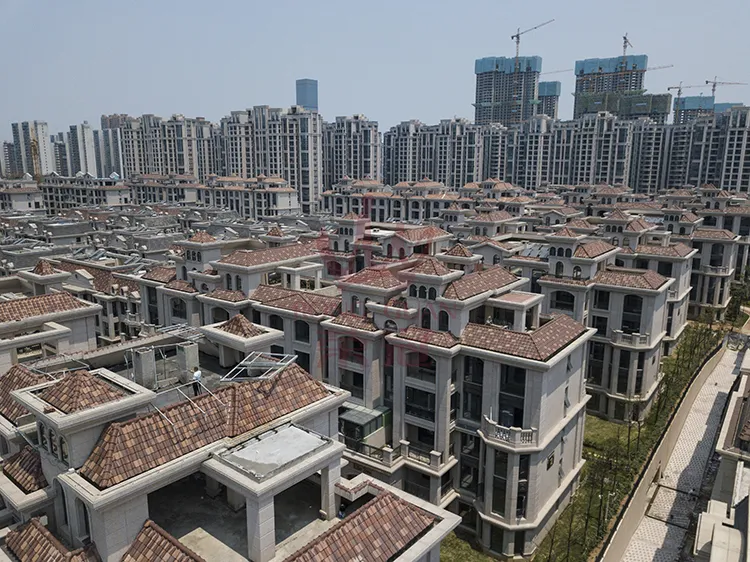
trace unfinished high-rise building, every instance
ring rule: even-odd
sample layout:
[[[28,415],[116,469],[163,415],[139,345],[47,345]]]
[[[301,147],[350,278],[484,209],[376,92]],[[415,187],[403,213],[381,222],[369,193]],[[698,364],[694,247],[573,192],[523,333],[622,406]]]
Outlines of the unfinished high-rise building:
[[[602,98],[594,94],[631,92],[644,94],[644,83],[648,60],[647,55],[629,55],[624,57],[594,58],[576,61],[575,68],[576,81],[575,92],[574,117],[578,117],[586,113],[597,112],[592,106],[594,102],[590,101],[591,97],[598,99]],[[601,111],[611,111],[612,107],[599,107]],[[611,96],[614,101],[619,96]],[[608,100],[610,104],[616,103]]]
[[[486,57],[475,61],[476,86],[475,103],[475,123],[481,125],[492,123],[500,123],[506,125],[516,124],[525,121],[537,113],[538,88],[542,62],[541,57],[535,56],[515,57]]]
[[[561,93],[561,83],[558,81],[554,81],[550,82],[540,82],[538,89],[538,108],[537,113],[546,115],[555,119],[558,117],[559,100]]]

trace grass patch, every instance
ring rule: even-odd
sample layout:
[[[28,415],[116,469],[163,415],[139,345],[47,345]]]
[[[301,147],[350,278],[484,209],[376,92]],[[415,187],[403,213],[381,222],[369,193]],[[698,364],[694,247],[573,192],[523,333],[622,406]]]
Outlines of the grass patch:
[[[492,562],[494,559],[473,548],[470,543],[457,536],[455,532],[451,532],[441,543],[440,554],[440,558],[441,562]]]

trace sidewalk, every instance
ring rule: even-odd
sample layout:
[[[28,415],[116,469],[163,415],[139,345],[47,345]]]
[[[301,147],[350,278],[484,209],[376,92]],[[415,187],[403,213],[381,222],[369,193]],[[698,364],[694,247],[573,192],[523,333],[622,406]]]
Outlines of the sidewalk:
[[[706,466],[714,447],[714,441],[720,427],[723,409],[736,376],[738,352],[727,349],[717,367],[707,378],[686,420],[679,439],[660,480],[654,487],[651,503],[622,558],[626,562],[669,562],[677,560],[681,550],[694,508]]]

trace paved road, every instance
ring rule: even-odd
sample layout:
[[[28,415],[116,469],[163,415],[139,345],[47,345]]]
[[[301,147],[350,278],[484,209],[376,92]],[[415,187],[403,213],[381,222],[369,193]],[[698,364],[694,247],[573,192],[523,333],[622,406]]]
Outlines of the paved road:
[[[622,559],[625,562],[671,562],[677,560],[682,547],[707,463],[713,451],[713,444],[721,423],[721,416],[738,368],[736,351],[726,350],[721,361],[709,376],[694,403],[647,512],[641,521]]]

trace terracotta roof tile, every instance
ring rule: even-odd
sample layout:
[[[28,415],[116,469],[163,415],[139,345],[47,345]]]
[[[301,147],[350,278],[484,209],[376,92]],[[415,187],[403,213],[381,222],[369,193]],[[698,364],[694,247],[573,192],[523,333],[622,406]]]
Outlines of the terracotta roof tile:
[[[585,286],[592,284],[594,282],[593,279],[575,279],[571,277],[560,277],[552,275],[545,275],[540,278],[541,281],[549,282],[566,285]]]
[[[695,222],[699,220],[698,216],[691,212],[683,212],[680,217],[680,222]]]
[[[612,267],[606,270],[600,271],[594,278],[595,282],[603,284],[621,287],[647,289],[656,290],[669,280],[655,271],[650,269],[644,270],[620,268]]]
[[[111,293],[113,285],[125,286],[133,290],[138,290],[138,283],[120,278],[115,279],[111,270],[104,268],[86,264],[75,263],[61,259],[57,265],[56,269],[71,273],[82,270],[92,276],[92,283],[95,290],[104,293]],[[129,273],[130,271],[119,270],[118,273]],[[134,270],[138,265],[133,265]]]
[[[439,261],[434,258],[424,258],[414,267],[410,269],[410,273],[433,276],[442,276],[453,272]]]
[[[15,425],[18,418],[29,413],[29,412],[10,396],[11,391],[25,388],[50,381],[50,377],[34,372],[19,364],[10,368],[4,375],[0,376],[0,414],[9,421]]]
[[[42,471],[41,459],[39,452],[27,445],[17,453],[6,460],[2,466],[3,473],[17,486],[27,494],[46,488],[48,484]]]
[[[248,297],[243,291],[237,290],[216,289],[205,296],[216,299],[231,302],[238,302],[246,300]]]
[[[669,257],[684,257],[691,253],[693,249],[682,243],[665,246],[658,244],[642,244],[638,245],[634,253],[639,254],[653,255]]]
[[[45,388],[38,393],[38,397],[66,414],[98,406],[127,396],[126,392],[106,382],[101,378],[85,370],[79,370],[63,377],[53,384]]]
[[[32,518],[29,522],[25,523],[7,534],[5,541],[7,547],[20,562],[100,562],[101,560],[94,544],[70,552],[61,542],[57,540],[47,528],[40,522],[39,518]]]
[[[476,216],[471,219],[472,221],[483,222],[500,222],[509,220],[513,218],[511,214],[506,211],[495,210],[497,211],[485,212],[481,212]]]
[[[175,279],[164,285],[165,288],[179,291],[187,293],[196,293],[199,291],[188,282],[183,280]]]
[[[145,274],[143,275],[142,279],[160,282],[163,283],[168,283],[176,278],[176,267],[171,267],[159,266],[151,269]]]
[[[270,378],[223,386],[212,395],[206,394],[161,409],[162,415],[155,411],[126,421],[112,423],[105,429],[94,449],[79,472],[86,479],[101,489],[108,488],[224,438],[238,436],[327,397],[332,393],[295,363]]]
[[[639,218],[628,223],[625,229],[627,231],[636,232],[640,232],[654,228],[653,226],[644,220]]]
[[[445,254],[446,255],[457,257],[466,257],[468,258],[473,256],[473,253],[467,247],[460,243],[458,243],[448,250]]]
[[[216,328],[230,334],[245,338],[251,338],[266,333],[266,331],[255,325],[242,314],[237,314]]]
[[[528,332],[518,332],[493,325],[468,323],[464,331],[461,340],[462,344],[514,356],[540,361],[546,361],[586,332],[586,327],[566,315],[561,315],[554,318],[534,331]]]
[[[458,344],[459,340],[449,332],[441,332],[423,328],[411,324],[407,329],[398,333],[398,337],[408,340],[437,346],[439,347],[450,348]]]
[[[382,492],[372,500],[286,559],[285,562],[333,562],[342,561],[387,562],[394,559],[434,524],[437,518],[389,492]]]
[[[408,309],[407,299],[402,296],[396,296],[398,297],[393,297],[387,302],[387,306],[403,309]]]
[[[292,244],[279,247],[257,250],[238,250],[220,259],[219,263],[249,267],[296,259],[300,259],[315,256],[319,254],[319,250],[315,242],[305,244]]]
[[[616,249],[616,247],[602,240],[596,240],[579,246],[575,251],[574,257],[592,259]]]
[[[627,213],[619,209],[615,209],[607,214],[604,220],[614,220],[626,222],[630,221],[634,218]]]
[[[121,562],[153,562],[157,561],[168,562],[206,562],[205,560],[184,545],[158,525],[151,520],[147,520],[143,527],[134,540],[130,547],[122,557]]]
[[[445,236],[451,236],[449,233],[435,226],[428,226],[421,228],[404,230],[396,232],[396,236],[404,240],[412,242],[424,242]]]
[[[554,231],[547,235],[547,237],[566,238],[578,238],[584,235],[575,232],[566,226],[561,228]]]
[[[50,262],[44,259],[40,259],[32,270],[32,273],[42,276],[52,275],[57,273],[54,268]]]
[[[694,231],[693,238],[720,239],[732,240],[735,236],[732,232],[722,229],[699,228]]]
[[[316,316],[321,315],[335,316],[341,312],[341,298],[317,294],[306,291],[299,291],[266,285],[261,285],[251,293],[248,298],[258,301],[265,305]]]
[[[591,230],[596,230],[597,227],[593,225],[586,219],[576,219],[569,221],[566,225],[569,229]]]
[[[332,320],[333,324],[352,328],[365,331],[374,332],[378,330],[377,327],[371,319],[349,312],[340,314]]]
[[[45,315],[85,308],[91,306],[80,301],[67,292],[58,292],[37,296],[0,302],[0,323],[7,322],[13,322],[32,317],[37,317]]]
[[[449,284],[446,288],[442,296],[447,299],[464,300],[488,291],[498,289],[510,284],[518,280],[516,276],[506,269],[498,265],[482,270],[473,273],[465,274],[459,279]]]
[[[270,228],[266,234],[266,236],[275,237],[283,237],[285,236],[282,230],[277,226],[272,226],[274,227]]]
[[[383,266],[376,266],[366,268],[356,273],[347,276],[340,279],[340,282],[350,284],[367,286],[377,288],[389,289],[401,286],[405,283],[400,280],[387,268]]]
[[[200,230],[195,233],[192,237],[188,239],[188,242],[199,243],[211,243],[216,241],[217,239],[204,230]]]
[[[363,217],[361,217],[354,212],[349,212],[341,218],[345,220],[358,220]]]

